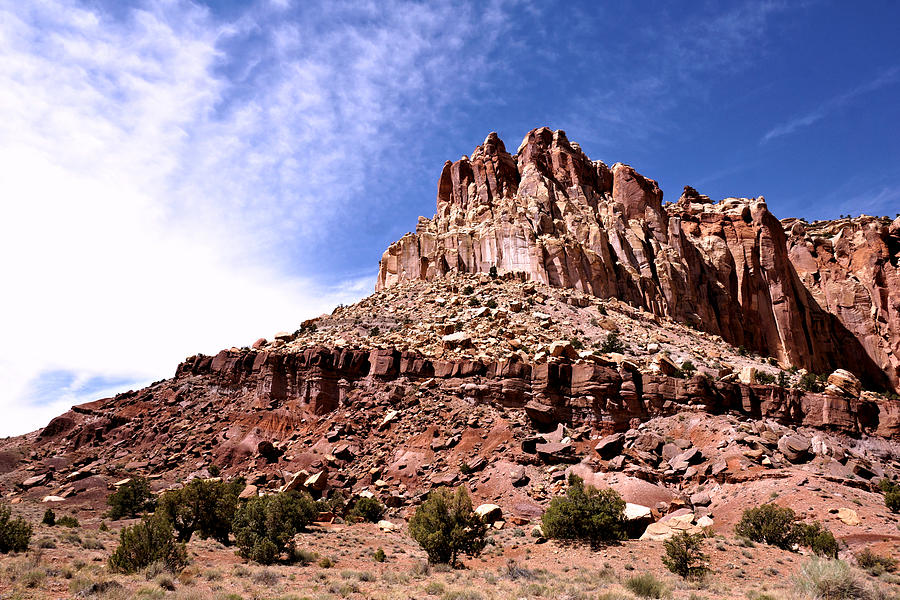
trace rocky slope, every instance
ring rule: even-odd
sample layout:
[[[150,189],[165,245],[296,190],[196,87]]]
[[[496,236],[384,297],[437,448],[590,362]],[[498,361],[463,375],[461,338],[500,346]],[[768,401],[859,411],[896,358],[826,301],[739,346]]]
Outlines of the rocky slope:
[[[514,557],[524,546],[540,565],[560,554],[527,538],[550,499],[564,491],[567,473],[577,473],[592,485],[615,488],[628,501],[633,533],[644,542],[605,553],[617,567],[662,552],[657,541],[680,529],[706,528],[728,537],[743,510],[777,498],[808,520],[819,519],[843,541],[843,557],[869,545],[893,553],[899,544],[898,516],[887,511],[876,482],[900,477],[900,399],[866,387],[897,380],[898,221],[864,217],[821,223],[775,220],[761,200],[728,199],[716,204],[688,188],[677,204],[662,206],[658,187],[626,166],[592,163],[561,132],[532,131],[514,157],[493,134],[470,158],[446,165],[439,185],[438,214],[389,249],[382,258],[377,292],[358,303],[301,323],[298,330],[181,362],[174,376],[141,389],[77,406],[34,433],[0,441],[0,494],[35,521],[48,504],[76,515],[97,528],[110,490],[124,478],[145,474],[157,492],[212,473],[246,478],[245,497],[302,487],[318,497],[374,495],[388,505],[391,523],[371,536],[386,547],[431,488],[465,484],[477,501],[499,505],[496,527]],[[202,560],[236,560],[229,549],[202,547]],[[715,597],[741,597],[724,590]]]
[[[500,274],[513,273],[527,280],[580,290],[604,298],[615,297],[660,316],[667,316],[723,337],[727,342],[775,357],[783,366],[795,365],[820,373],[840,367],[856,373],[866,384],[900,391],[900,220],[865,218],[828,227],[810,227],[795,222],[788,237],[781,222],[769,212],[764,199],[729,198],[715,204],[688,186],[677,203],[664,205],[658,185],[626,165],[592,161],[561,132],[542,128],[531,131],[513,156],[494,132],[470,156],[445,164],[438,183],[437,214],[431,219],[420,218],[417,229],[389,247],[380,261],[378,288],[387,288],[403,280],[432,280],[449,272],[487,273],[493,266]]]

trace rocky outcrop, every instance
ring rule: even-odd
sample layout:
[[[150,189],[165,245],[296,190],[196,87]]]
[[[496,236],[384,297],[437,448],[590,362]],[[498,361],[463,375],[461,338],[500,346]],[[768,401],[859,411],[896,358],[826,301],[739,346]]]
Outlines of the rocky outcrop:
[[[850,346],[855,351],[861,351],[883,370],[895,391],[900,387],[900,216],[892,222],[887,218],[863,217],[810,224],[796,220],[784,221],[791,234],[787,241],[789,256],[801,282],[809,292],[815,303],[837,319],[843,329],[857,342]]]
[[[238,350],[224,350],[215,357],[195,355],[180,365],[174,382],[196,382],[215,390],[217,395],[240,398],[254,406],[270,409],[288,408],[294,414],[308,413],[323,414],[352,403],[395,380],[407,383],[427,381],[443,394],[524,410],[539,427],[560,423],[591,425],[603,431],[625,431],[635,419],[640,421],[685,410],[700,410],[715,414],[733,412],[756,418],[773,418],[788,424],[810,426],[849,433],[869,432],[889,436],[896,435],[898,424],[889,418],[878,418],[895,412],[879,410],[873,401],[845,395],[817,394],[770,385],[748,385],[723,381],[711,382],[700,375],[687,379],[639,372],[625,362],[621,367],[597,357],[587,360],[571,360],[564,356],[541,363],[523,363],[514,358],[498,361],[470,359],[443,360],[426,357],[414,352],[383,348],[369,350],[316,347],[297,353]]]
[[[897,225],[853,229],[835,243],[801,243],[802,232],[791,232],[790,241],[781,223],[769,212],[764,199],[729,198],[716,203],[687,186],[678,202],[664,206],[658,185],[629,166],[590,160],[563,132],[540,128],[529,132],[515,155],[511,155],[494,132],[468,157],[445,164],[438,183],[437,212],[433,219],[420,218],[417,229],[389,247],[381,259],[377,284],[379,290],[409,279],[431,280],[451,272],[490,272],[583,291],[602,298],[615,297],[660,316],[668,316],[724,338],[727,342],[773,356],[784,366],[795,365],[817,372],[829,372],[839,367],[857,374],[867,386],[900,388],[897,373],[900,338]]]

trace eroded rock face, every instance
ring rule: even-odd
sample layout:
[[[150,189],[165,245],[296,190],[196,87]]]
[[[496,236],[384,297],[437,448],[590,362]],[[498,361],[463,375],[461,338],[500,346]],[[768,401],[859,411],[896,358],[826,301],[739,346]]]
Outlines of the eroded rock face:
[[[900,387],[900,273],[897,268],[900,244],[900,223],[857,224],[836,234],[834,239],[813,238],[800,226],[788,236],[763,199],[729,198],[716,203],[687,186],[678,202],[664,206],[658,185],[626,165],[592,161],[560,131],[539,128],[528,133],[515,155],[511,155],[494,132],[468,157],[445,164],[438,183],[437,213],[432,219],[420,218],[417,229],[389,247],[381,259],[377,285],[379,290],[407,279],[430,280],[452,271],[474,273],[496,269],[499,276],[518,277],[559,287],[574,288],[603,298],[616,297],[660,316],[668,316],[721,336],[728,342],[774,356],[782,364],[800,366],[819,373],[844,368],[858,375],[866,385]]]
[[[837,319],[846,337],[852,337],[857,343],[853,345],[854,351],[862,351],[883,370],[895,390],[900,389],[900,263],[900,217],[891,222],[884,218],[863,216],[855,219],[845,219],[810,225],[797,221],[789,224],[791,234],[787,241],[789,255],[801,282],[808,290],[815,303]]]

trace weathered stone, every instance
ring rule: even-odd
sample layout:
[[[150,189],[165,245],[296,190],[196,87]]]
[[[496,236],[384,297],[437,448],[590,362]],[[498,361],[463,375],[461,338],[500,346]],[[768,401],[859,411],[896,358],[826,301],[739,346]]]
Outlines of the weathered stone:
[[[804,436],[797,434],[789,434],[780,438],[778,442],[778,448],[788,461],[795,463],[802,462],[808,459],[811,447],[810,440]]]
[[[601,438],[595,447],[595,451],[604,459],[609,459],[621,453],[623,449],[625,436],[624,433],[617,433]]]

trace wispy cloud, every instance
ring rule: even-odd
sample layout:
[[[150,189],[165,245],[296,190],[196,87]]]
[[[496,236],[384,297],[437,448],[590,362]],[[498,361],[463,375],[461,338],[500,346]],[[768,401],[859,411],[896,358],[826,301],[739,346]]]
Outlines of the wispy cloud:
[[[624,140],[645,140],[679,126],[669,115],[679,107],[704,102],[711,93],[711,78],[721,79],[723,75],[738,72],[759,58],[760,53],[766,51],[766,40],[775,17],[795,7],[781,2],[755,2],[742,4],[712,5],[702,19],[682,19],[671,9],[674,13],[643,26],[637,25],[624,44],[602,46],[595,59],[603,65],[603,76],[595,87],[574,97],[566,127],[579,131],[579,139],[593,141],[613,149],[620,147]]]
[[[765,133],[760,142],[765,143],[773,139],[790,134],[802,128],[810,126],[851,103],[859,97],[894,84],[900,82],[900,67],[891,67],[878,74],[875,78],[848,91],[834,96],[823,102],[809,112],[796,116],[783,123],[777,125]]]
[[[180,0],[109,12],[96,2],[47,0],[37,3],[0,1],[0,195],[5,210],[0,225],[0,279],[5,283],[0,318],[0,409],[8,416],[0,425],[0,435],[32,430],[73,403],[101,393],[95,382],[111,382],[106,392],[127,381],[138,383],[172,374],[178,360],[197,351],[210,352],[296,326],[299,321],[369,293],[375,278],[371,271],[333,281],[303,262],[313,249],[341,242],[341,223],[376,210],[379,200],[368,193],[376,157],[402,148],[422,116],[478,88],[465,82],[474,72],[489,73],[486,57],[504,26],[505,2],[431,10],[416,1],[308,3],[259,0],[226,20],[201,4]],[[460,62],[460,53],[476,58]]]

